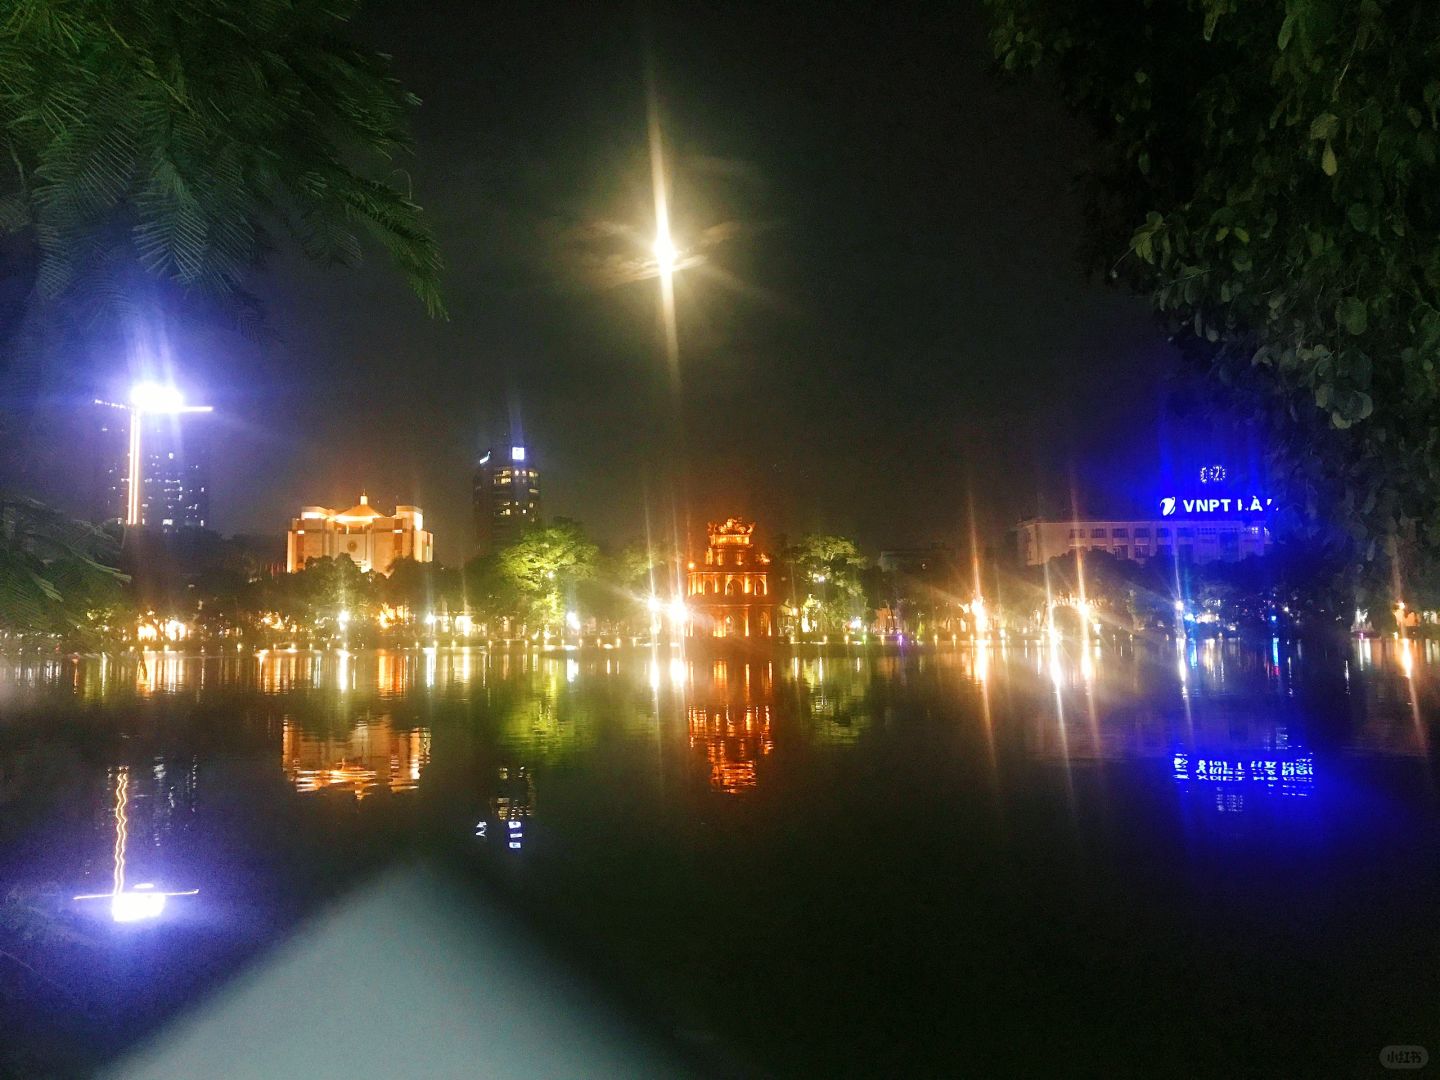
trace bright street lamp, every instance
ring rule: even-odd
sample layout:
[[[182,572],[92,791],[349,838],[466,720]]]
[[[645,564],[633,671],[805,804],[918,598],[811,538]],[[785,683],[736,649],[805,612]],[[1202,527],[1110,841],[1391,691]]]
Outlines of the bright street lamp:
[[[189,413],[208,413],[213,411],[213,405],[186,405],[181,391],[173,385],[144,381],[131,388],[128,405],[95,398],[95,403],[129,412],[130,418],[128,453],[127,499],[125,523],[130,526],[140,525],[140,465],[142,420],[144,416]]]

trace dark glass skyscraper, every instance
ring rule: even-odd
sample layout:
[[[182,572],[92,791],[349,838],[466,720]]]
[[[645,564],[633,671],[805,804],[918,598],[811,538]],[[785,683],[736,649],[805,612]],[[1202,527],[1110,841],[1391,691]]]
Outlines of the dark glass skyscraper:
[[[529,527],[539,521],[541,512],[540,476],[529,449],[521,444],[510,443],[502,447],[489,449],[478,461],[474,475],[473,504],[476,553],[487,554],[513,541]]]
[[[163,414],[142,416],[139,481],[140,525],[168,532],[210,526],[210,489],[205,417],[187,418]],[[100,474],[98,478],[97,517],[106,520],[125,520],[128,494],[130,414],[106,409],[100,423]]]

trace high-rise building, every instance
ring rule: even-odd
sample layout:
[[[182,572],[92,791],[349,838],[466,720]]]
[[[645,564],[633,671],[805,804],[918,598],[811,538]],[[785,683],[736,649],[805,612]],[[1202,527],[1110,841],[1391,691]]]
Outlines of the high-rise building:
[[[201,425],[182,421],[175,415],[149,414],[139,417],[140,431],[138,524],[168,532],[210,526],[210,487],[206,437]],[[129,495],[130,414],[106,410],[100,422],[100,475],[98,479],[98,517],[104,520],[126,520]]]
[[[416,506],[401,505],[388,515],[370,505],[367,496],[362,493],[359,504],[343,512],[321,506],[304,506],[299,517],[292,519],[287,542],[287,570],[292,573],[304,569],[309,559],[345,556],[353,560],[364,572],[390,573],[396,560],[410,558],[422,563],[433,561],[433,534],[423,528],[423,512]]]
[[[489,450],[479,459],[474,473],[473,506],[476,550],[478,554],[487,554],[514,541],[528,528],[540,520],[541,508],[540,475],[529,449],[525,445],[512,443],[506,446]]]

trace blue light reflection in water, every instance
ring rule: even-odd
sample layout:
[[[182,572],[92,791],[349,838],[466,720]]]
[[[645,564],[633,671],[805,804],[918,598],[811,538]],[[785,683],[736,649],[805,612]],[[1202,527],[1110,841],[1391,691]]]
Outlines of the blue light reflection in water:
[[[1312,792],[1315,777],[1313,756],[1308,753],[1291,757],[1218,757],[1192,754],[1177,750],[1172,760],[1174,778],[1181,783],[1210,783],[1246,785],[1262,788],[1287,796],[1308,797]]]

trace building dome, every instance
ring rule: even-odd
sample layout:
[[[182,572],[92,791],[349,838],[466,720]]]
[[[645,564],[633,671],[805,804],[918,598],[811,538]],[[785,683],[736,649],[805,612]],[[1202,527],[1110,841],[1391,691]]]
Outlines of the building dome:
[[[368,496],[363,493],[360,497],[360,503],[355,506],[336,515],[337,519],[344,521],[368,521],[378,518],[387,516],[368,504]]]

